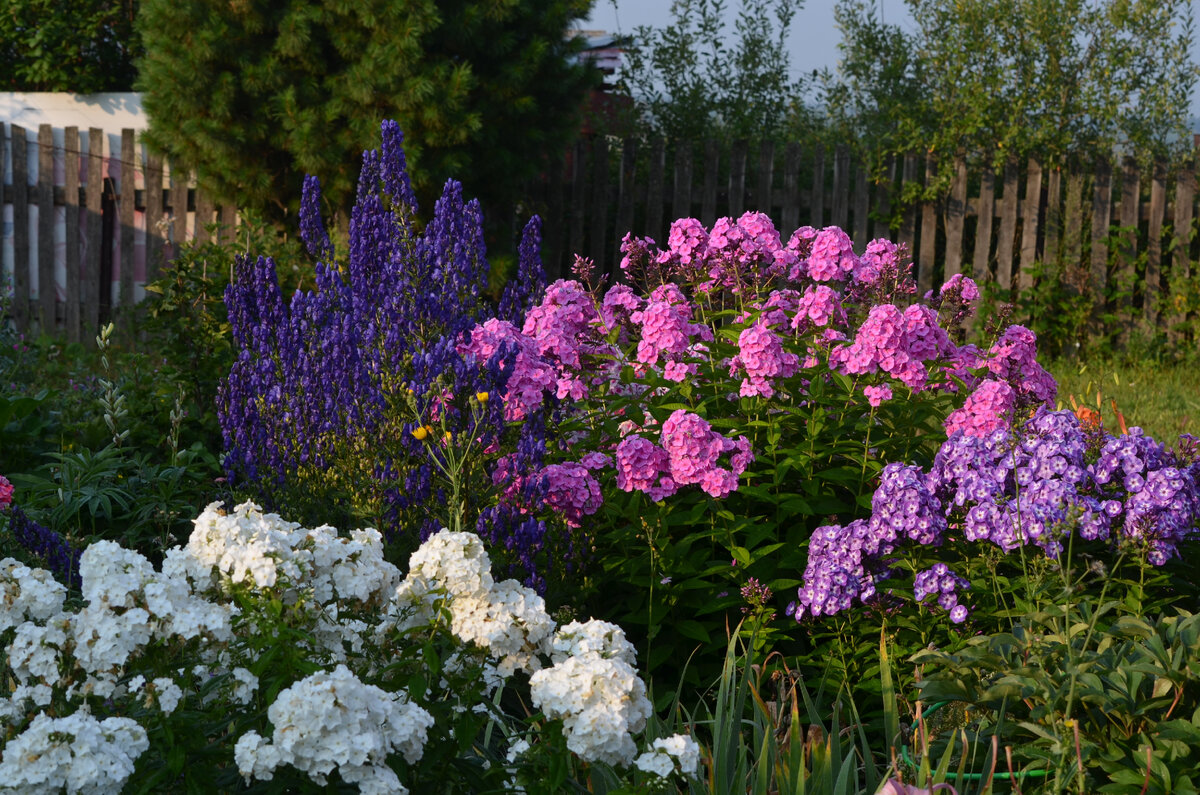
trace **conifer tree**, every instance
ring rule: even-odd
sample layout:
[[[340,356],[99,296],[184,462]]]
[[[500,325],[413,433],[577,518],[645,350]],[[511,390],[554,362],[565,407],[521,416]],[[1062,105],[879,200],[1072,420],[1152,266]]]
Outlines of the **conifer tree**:
[[[372,146],[384,118],[400,122],[417,193],[426,212],[447,177],[455,177],[487,206],[510,196],[521,178],[536,172],[545,155],[558,154],[573,135],[594,72],[572,60],[580,44],[566,35],[571,23],[587,15],[594,0],[239,0],[218,4],[205,0],[143,0],[139,23],[146,49],[138,84],[151,125],[145,140],[180,165],[192,168],[217,196],[261,211],[278,220],[296,208],[304,173],[318,175],[330,210],[345,210],[351,205],[362,152]]]

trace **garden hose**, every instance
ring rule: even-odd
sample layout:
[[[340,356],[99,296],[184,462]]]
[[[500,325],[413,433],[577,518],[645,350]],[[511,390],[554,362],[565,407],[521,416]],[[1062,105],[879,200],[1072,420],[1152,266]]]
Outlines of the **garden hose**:
[[[1021,781],[1027,778],[1037,778],[1047,776],[1051,771],[1047,769],[1036,769],[1027,771],[991,773],[990,778],[1001,780],[1015,779]],[[963,773],[947,772],[947,778],[956,781],[977,781],[985,778],[983,773]],[[922,718],[926,719],[951,702],[943,700],[932,705],[923,712]],[[910,756],[907,745],[901,745],[901,755],[906,764],[916,766],[916,762]]]

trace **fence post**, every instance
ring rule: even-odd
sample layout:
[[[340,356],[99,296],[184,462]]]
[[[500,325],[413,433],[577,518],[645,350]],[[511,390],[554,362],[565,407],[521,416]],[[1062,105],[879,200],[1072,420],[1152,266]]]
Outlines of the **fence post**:
[[[84,234],[86,255],[81,286],[81,295],[86,332],[84,341],[93,348],[99,329],[100,285],[100,273],[104,232],[103,200],[104,184],[102,169],[106,135],[98,128],[89,128],[88,141],[87,182],[85,192],[86,211],[84,215],[86,226]]]
[[[937,206],[934,200],[926,198],[922,203],[921,215],[922,221],[921,226],[920,253],[918,265],[918,296],[924,296],[934,285],[937,226]],[[932,152],[928,152],[926,157],[925,172],[925,185],[927,189],[933,186],[937,176],[937,164]]]
[[[772,192],[773,186],[775,146],[773,142],[764,140],[760,143],[755,201],[755,209],[773,218],[773,198]]]
[[[913,248],[915,240],[917,206],[911,203],[904,210],[899,233],[899,243],[907,248],[910,255],[915,255]],[[909,153],[904,156],[901,186],[901,196],[903,197],[906,185],[917,182],[917,174],[918,162],[916,153]]]
[[[608,260],[609,243],[607,223],[608,219],[609,187],[609,149],[607,137],[599,134],[593,141],[593,189],[591,219],[592,221],[589,246],[590,255],[596,265],[598,274],[611,273],[615,264]]]
[[[663,194],[665,161],[665,145],[662,137],[657,136],[651,140],[650,151],[649,174],[647,193],[646,233],[663,246],[667,245],[662,221],[663,207]]]
[[[39,331],[45,334],[53,334],[57,328],[57,294],[54,261],[54,228],[55,224],[54,197],[53,130],[49,124],[40,124],[38,131],[38,219]]]
[[[79,238],[80,204],[80,148],[78,128],[71,126],[64,129],[65,272],[65,302],[64,320],[68,343],[79,343],[81,338],[80,289],[80,242]]]
[[[692,161],[691,142],[687,141],[677,141],[675,150],[674,189],[672,208],[673,220],[691,216]]]
[[[964,155],[960,152],[954,160],[954,176],[945,211],[946,240],[944,280],[948,280],[952,276],[962,271],[962,243],[965,219],[968,174]]]
[[[134,130],[123,129],[121,135],[121,152],[120,181],[118,197],[118,218],[120,226],[119,301],[118,315],[120,330],[127,340],[131,338],[134,322],[134,216],[136,200],[136,160]]]
[[[1196,190],[1195,151],[1180,171],[1176,178],[1176,191],[1173,223],[1173,238],[1174,254],[1170,282],[1170,295],[1174,309],[1170,320],[1168,337],[1171,342],[1178,342],[1181,336],[1180,326],[1187,321],[1187,306],[1185,299],[1190,278],[1193,207]]]
[[[831,199],[831,225],[839,227],[845,231],[848,225],[849,207],[850,179],[849,171],[850,159],[848,146],[844,143],[838,143],[835,148],[833,167],[833,193]]]
[[[1132,315],[1134,285],[1136,274],[1137,241],[1140,212],[1140,174],[1136,159],[1128,155],[1123,161],[1122,176],[1120,223],[1124,230],[1119,248],[1116,280],[1119,293],[1118,307],[1124,317],[1118,331],[1118,345],[1123,349],[1127,344],[1130,330],[1134,319]]]
[[[1018,165],[1015,158],[1009,157],[1005,164],[1003,194],[1001,201],[1001,221],[996,250],[996,281],[1000,289],[1007,293],[1011,290],[1016,226],[1018,216],[1019,188]]]
[[[811,187],[809,198],[810,212],[809,225],[819,229],[824,226],[824,185],[825,169],[824,146],[819,143],[814,147],[813,158],[813,169]]]
[[[12,163],[12,204],[14,261],[13,282],[14,293],[12,310],[16,328],[23,333],[30,333],[30,297],[29,246],[27,144],[26,132],[22,127],[10,124]]]
[[[1142,321],[1144,330],[1149,333],[1153,333],[1157,326],[1160,295],[1162,240],[1162,228],[1165,214],[1166,196],[1166,165],[1160,161],[1155,161],[1153,169],[1149,213],[1147,259],[1145,278]]]
[[[747,154],[747,143],[743,140],[733,142],[731,149],[730,172],[728,203],[728,214],[736,220],[743,214],[745,207],[746,166]]]
[[[1103,329],[1102,316],[1106,306],[1106,294],[1108,258],[1108,239],[1111,214],[1111,163],[1102,155],[1096,162],[1093,195],[1091,257],[1091,270],[1089,284],[1089,291],[1092,307],[1089,329],[1093,335],[1099,334]]]
[[[705,140],[704,155],[704,178],[702,190],[700,219],[703,225],[710,228],[716,220],[718,191],[718,183],[720,167],[720,147],[717,141],[711,138]]]
[[[869,204],[868,169],[866,159],[860,156],[856,160],[854,165],[855,175],[855,188],[853,210],[853,242],[856,250],[862,252],[869,240],[868,223]]]
[[[786,145],[785,156],[784,181],[782,211],[781,219],[783,227],[782,234],[789,237],[799,225],[800,212],[799,191],[799,175],[801,163],[801,149],[798,143],[793,142]]]
[[[1032,156],[1028,159],[1027,168],[1026,191],[1022,224],[1022,236],[1020,262],[1020,271],[1018,275],[1018,292],[1023,293],[1031,288],[1033,283],[1033,267],[1037,257],[1038,224],[1041,199],[1042,170],[1040,161]]]
[[[978,204],[977,223],[973,255],[972,278],[980,285],[987,281],[990,275],[990,257],[992,232],[994,224],[994,207],[995,173],[990,167],[986,167],[981,176],[980,194]]]

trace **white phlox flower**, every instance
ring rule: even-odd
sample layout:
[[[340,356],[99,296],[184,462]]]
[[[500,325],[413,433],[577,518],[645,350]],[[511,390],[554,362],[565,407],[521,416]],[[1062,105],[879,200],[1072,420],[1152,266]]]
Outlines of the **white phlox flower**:
[[[280,765],[291,765],[324,787],[328,776],[335,768],[348,783],[359,783],[362,793],[407,792],[386,762],[389,753],[398,752],[411,764],[419,760],[433,719],[427,711],[409,702],[404,692],[392,693],[361,682],[344,664],[332,671],[315,673],[280,692],[267,711],[275,732],[271,741],[252,732],[240,737],[235,747],[235,762],[248,783],[253,778],[269,780]]]
[[[550,646],[550,656],[554,663],[561,662],[569,657],[592,653],[596,653],[603,657],[620,659],[632,666],[636,666],[636,649],[628,641],[622,628],[617,625],[597,619],[591,619],[585,622],[574,621],[559,628],[554,634]]]
[[[700,752],[698,744],[688,735],[677,734],[666,738],[659,738],[653,741],[652,749],[640,755],[634,765],[642,771],[667,779],[678,773],[685,777],[695,777],[700,761]]]
[[[5,558],[0,561],[0,632],[17,626],[27,620],[42,621],[61,613],[67,592],[66,587],[54,580],[52,573],[43,569],[33,569],[12,558]]]
[[[470,532],[454,532],[444,529],[423,543],[411,557],[409,573],[396,589],[390,611],[394,626],[404,628],[432,623],[441,609],[449,611],[451,632],[462,641],[473,644],[494,660],[495,673],[505,679],[518,670],[533,672],[542,666],[537,654],[547,646],[555,625],[546,611],[544,599],[532,590],[511,579],[496,583],[492,577],[490,559],[480,538]]]
[[[58,682],[65,653],[72,636],[72,616],[67,613],[61,613],[46,622],[43,627],[29,620],[19,625],[7,650],[8,667],[13,677],[23,685],[35,680],[51,686]]]
[[[233,691],[233,698],[238,704],[246,705],[250,703],[259,685],[259,678],[247,669],[241,667],[237,667],[230,671],[234,682]]]
[[[610,657],[597,650],[586,650],[562,659],[553,666],[534,673],[530,680],[532,703],[549,718],[562,720],[568,747],[586,762],[601,761],[614,765],[629,766],[637,751],[631,734],[643,730],[651,713],[651,705],[646,695],[645,685],[628,659],[628,653],[613,640]],[[569,631],[586,638],[594,634],[569,624]],[[573,643],[564,637],[560,642],[566,649]],[[614,637],[611,632],[596,632],[596,636]]]
[[[153,680],[152,685],[157,703],[161,711],[165,714],[169,714],[174,711],[183,696],[183,691],[172,679],[165,677],[160,677]]]
[[[84,711],[60,718],[51,718],[40,712],[24,732],[6,743],[0,765],[0,787],[19,793],[93,793],[97,795],[117,795],[133,773],[136,759],[149,748],[146,730],[129,718],[108,718],[100,722]]]

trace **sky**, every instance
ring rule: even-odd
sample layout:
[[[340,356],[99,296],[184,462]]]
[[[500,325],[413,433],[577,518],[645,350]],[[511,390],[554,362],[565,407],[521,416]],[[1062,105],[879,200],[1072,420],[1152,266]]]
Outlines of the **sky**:
[[[834,23],[834,0],[806,0],[792,23],[789,41],[790,73],[793,78],[816,69],[829,68],[834,71],[838,60],[841,35]],[[671,22],[671,0],[596,0],[592,15],[581,27],[590,30],[602,30],[612,33],[628,33],[640,25],[664,27]],[[904,0],[876,0],[884,21],[912,30],[915,25]],[[1200,84],[1192,95],[1190,114],[1193,118],[1193,131],[1200,131]],[[733,31],[732,16],[741,5],[741,0],[726,0],[726,6],[731,20],[726,29]],[[1193,60],[1200,63],[1200,40],[1193,43]],[[1192,0],[1194,13],[1200,27],[1200,0]]]

